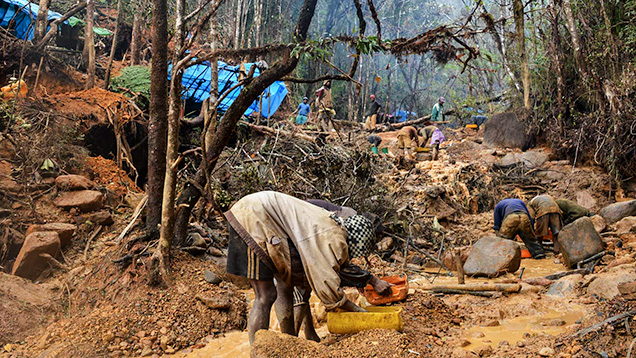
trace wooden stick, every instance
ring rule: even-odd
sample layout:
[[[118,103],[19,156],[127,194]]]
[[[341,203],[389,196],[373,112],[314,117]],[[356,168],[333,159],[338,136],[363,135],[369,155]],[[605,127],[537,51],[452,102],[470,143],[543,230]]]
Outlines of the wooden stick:
[[[115,241],[119,242],[124,238],[128,231],[132,228],[139,217],[143,211],[146,205],[148,199],[148,195],[147,194],[143,196],[143,197],[135,209],[133,216],[131,220],[124,230],[121,233]]]
[[[437,289],[432,291],[435,293],[454,294],[466,294],[483,297],[492,297],[494,293],[490,292],[482,292],[465,290],[445,289]]]
[[[251,124],[252,123],[242,122],[246,125],[251,129],[264,134],[269,135],[277,135],[277,131],[269,127]],[[313,142],[314,138],[305,134],[299,133],[293,133],[281,130],[280,131],[279,135],[288,136],[292,135],[293,137],[297,137],[305,140]]]
[[[546,279],[553,280],[557,280],[563,277],[575,274],[583,274],[587,273],[587,269],[577,269],[575,270],[565,271],[545,276]]]
[[[455,290],[476,291],[480,292],[487,291],[493,291],[513,293],[519,292],[521,289],[521,284],[506,284],[488,283],[486,284],[463,284],[465,285],[453,284],[425,285],[417,288],[425,290],[433,291],[438,290]]]
[[[94,238],[100,233],[103,228],[103,227],[101,224],[97,229],[96,228],[88,239],[84,252],[84,260],[86,261],[87,259],[88,251],[91,243]]]
[[[456,248],[455,250],[454,248],[453,256],[457,273],[458,280],[458,284],[462,285],[465,284],[465,280],[463,267],[460,250]]]
[[[621,320],[624,318],[636,315],[636,310],[630,310],[632,311],[625,312],[621,314],[611,317],[599,323],[587,328],[581,330],[573,334],[572,336],[577,337],[583,336],[587,334],[597,330],[602,327],[606,324],[610,324]]]
[[[39,63],[37,72],[36,77],[35,83],[33,89],[33,94],[35,95],[37,92],[37,88],[39,81],[41,71],[42,63],[43,65],[44,56],[41,56],[40,62]]]

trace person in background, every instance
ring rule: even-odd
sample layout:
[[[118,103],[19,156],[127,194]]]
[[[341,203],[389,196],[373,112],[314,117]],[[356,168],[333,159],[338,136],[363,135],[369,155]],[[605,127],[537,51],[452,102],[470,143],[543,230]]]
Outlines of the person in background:
[[[528,209],[523,201],[519,199],[509,199],[501,200],[496,206],[494,212],[494,224],[493,228],[500,237],[513,241],[518,234],[534,259],[540,259],[545,258],[545,253],[542,246],[537,239],[533,229],[533,220]]]
[[[371,94],[370,97],[371,101],[368,106],[366,120],[364,125],[364,129],[368,131],[374,131],[376,127],[377,116],[379,111],[382,107],[376,100],[375,94]]]
[[[372,276],[350,262],[352,258],[368,256],[374,244],[373,225],[364,217],[356,215],[343,219],[330,212],[312,204],[285,194],[271,191],[265,191],[247,195],[234,204],[225,214],[229,225],[229,239],[226,269],[228,273],[248,278],[255,294],[254,304],[249,316],[248,331],[250,346],[253,342],[257,330],[269,328],[271,307],[276,303],[276,311],[282,332],[295,336],[293,300],[293,287],[312,289],[328,310],[340,309],[351,312],[366,312],[345,296],[341,286],[349,281],[357,287],[371,283],[379,294],[391,294],[390,284],[378,279],[373,281]]]
[[[562,213],[562,220],[564,226],[569,224],[584,216],[591,216],[591,215],[588,209],[584,207],[579,205],[575,202],[567,199],[556,199],[555,201],[559,207]]]
[[[308,99],[307,97],[303,97],[303,102],[299,104],[298,108],[292,113],[292,115],[296,113],[298,113],[298,114],[295,121],[297,125],[303,125],[307,122],[308,116],[310,112],[311,111],[310,106],[308,103]]]
[[[375,154],[378,150],[378,148],[382,142],[382,138],[380,136],[376,135],[370,135],[366,137],[367,142],[368,142],[372,145],[372,149],[374,152]]]
[[[431,115],[431,121],[433,122],[437,122],[444,121],[445,116],[443,112],[444,112],[444,108],[443,107],[445,102],[445,98],[444,97],[440,97],[438,101],[433,107]]]
[[[318,114],[318,127],[319,131],[328,132],[330,131],[330,125],[332,120],[336,113],[333,107],[332,103],[331,84],[331,80],[325,80],[322,87],[315,91],[316,99],[315,106],[317,110]]]
[[[541,238],[549,236],[548,228],[552,234],[552,240],[554,244],[554,252],[557,253],[561,251],[558,242],[558,234],[563,225],[562,220],[562,212],[555,200],[549,195],[540,195],[533,198],[528,204],[531,215],[535,220],[535,233],[537,237]]]

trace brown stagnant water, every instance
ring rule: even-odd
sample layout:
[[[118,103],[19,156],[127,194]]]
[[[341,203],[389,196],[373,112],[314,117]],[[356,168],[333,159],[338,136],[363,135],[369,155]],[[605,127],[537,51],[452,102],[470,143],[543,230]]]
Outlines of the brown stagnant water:
[[[471,350],[488,345],[495,347],[504,341],[514,344],[524,339],[524,334],[542,333],[556,335],[566,332],[575,322],[583,317],[585,312],[582,306],[561,301],[553,305],[559,309],[547,309],[533,315],[502,319],[499,326],[493,327],[472,326],[465,329],[463,337],[472,343],[464,349]],[[172,356],[176,358],[200,358],[207,357],[230,358],[248,358],[250,353],[247,330],[229,332],[207,343],[205,347],[193,351],[189,353],[178,353]],[[521,264],[521,268],[525,268],[523,278],[540,277],[557,272],[566,270],[563,265],[555,261],[553,257],[540,260],[524,259]],[[518,277],[520,270],[515,273],[494,279],[482,278],[466,278],[466,283],[476,283],[495,282],[507,278]],[[457,283],[457,278],[440,275],[435,277],[434,284],[440,284]],[[415,277],[410,280],[412,287],[429,283],[434,278]],[[542,324],[557,319],[565,320],[565,325],[559,326],[546,326]],[[278,322],[272,309],[270,329],[279,330]],[[329,333],[325,324],[316,328],[322,339]],[[244,291],[251,308],[254,296],[251,290]],[[312,295],[311,303],[312,307],[319,301]]]

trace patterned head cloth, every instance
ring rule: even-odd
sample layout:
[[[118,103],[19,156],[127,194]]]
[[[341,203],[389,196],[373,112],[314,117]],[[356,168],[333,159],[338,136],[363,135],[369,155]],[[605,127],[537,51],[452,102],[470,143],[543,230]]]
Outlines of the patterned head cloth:
[[[360,215],[354,215],[344,219],[343,224],[347,232],[347,243],[349,251],[349,257],[352,258],[367,256],[372,252],[372,248],[375,240],[374,239],[373,224],[366,218]]]

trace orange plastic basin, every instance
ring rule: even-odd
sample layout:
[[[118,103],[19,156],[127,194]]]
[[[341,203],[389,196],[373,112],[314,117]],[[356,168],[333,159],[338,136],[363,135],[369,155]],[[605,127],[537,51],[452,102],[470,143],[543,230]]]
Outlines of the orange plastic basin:
[[[364,295],[368,302],[372,305],[382,305],[395,302],[401,301],[407,298],[408,292],[408,281],[406,276],[389,276],[379,278],[394,285],[390,288],[392,288],[392,294],[388,296],[382,296],[375,292],[372,286],[369,284],[365,287],[364,291]]]
[[[522,260],[524,258],[530,258],[532,257],[531,254],[528,249],[522,249],[521,252],[521,256]]]

